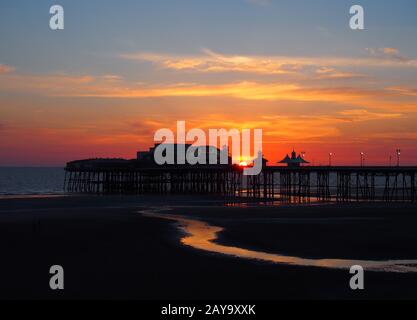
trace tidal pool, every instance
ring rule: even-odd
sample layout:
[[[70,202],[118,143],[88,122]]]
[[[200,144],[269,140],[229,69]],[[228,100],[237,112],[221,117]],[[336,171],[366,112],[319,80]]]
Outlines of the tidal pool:
[[[140,212],[147,217],[164,219],[177,222],[177,227],[186,234],[181,238],[181,244],[200,250],[242,258],[281,264],[300,266],[317,267],[339,269],[349,269],[355,265],[360,265],[365,269],[371,271],[408,273],[413,272],[417,272],[417,260],[388,260],[384,261],[362,260],[340,259],[309,259],[305,258],[251,250],[234,246],[229,246],[215,242],[218,238],[218,234],[224,230],[222,227],[211,225],[207,222],[178,215],[161,213],[160,210],[148,210]]]

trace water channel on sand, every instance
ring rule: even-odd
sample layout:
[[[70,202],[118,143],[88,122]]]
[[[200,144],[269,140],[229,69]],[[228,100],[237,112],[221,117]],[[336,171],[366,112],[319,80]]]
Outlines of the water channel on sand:
[[[251,250],[217,243],[218,234],[224,230],[222,227],[210,225],[209,223],[199,220],[178,215],[161,213],[169,209],[165,207],[160,209],[153,209],[141,211],[144,216],[152,218],[158,218],[177,222],[178,228],[186,234],[181,239],[181,244],[200,250],[232,256],[247,259],[251,259],[273,263],[299,266],[316,267],[339,269],[349,269],[355,265],[360,265],[365,269],[370,271],[389,272],[398,272],[402,273],[417,272],[417,260],[390,260],[384,261],[362,260],[338,259],[308,259],[300,257],[290,256]]]

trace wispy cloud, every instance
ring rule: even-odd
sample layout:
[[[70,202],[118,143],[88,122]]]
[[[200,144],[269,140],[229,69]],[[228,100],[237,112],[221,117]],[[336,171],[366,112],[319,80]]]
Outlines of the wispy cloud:
[[[267,142],[271,139],[279,139],[281,142],[291,140],[302,138],[307,140],[311,140],[341,136],[338,126],[345,123],[363,122],[377,120],[400,119],[403,115],[399,113],[388,113],[373,111],[362,109],[348,109],[324,115],[313,116],[301,115],[297,117],[278,115],[263,115],[264,122],[261,127],[268,128],[265,133]]]
[[[226,55],[217,53],[205,48],[201,55],[185,56],[150,53],[143,52],[122,54],[119,56],[125,59],[149,62],[161,68],[182,71],[209,73],[214,73],[237,72],[243,73],[266,74],[272,75],[277,74],[289,74],[302,73],[325,69],[333,71],[336,75],[344,73],[336,68],[361,67],[367,67],[384,68],[391,67],[404,68],[406,67],[417,68],[417,59],[411,59],[401,55],[397,49],[391,48],[385,48],[383,49],[367,49],[368,56],[355,58],[343,57],[302,57],[268,56]]]
[[[0,78],[0,89],[6,91],[16,91],[30,93],[37,93],[47,95],[53,95],[66,92],[67,94],[79,92],[89,84],[95,83],[98,81],[95,77],[88,75],[51,74],[45,75],[21,74],[13,73],[11,74],[7,74]]]
[[[72,97],[121,98],[126,99],[139,98],[178,97],[226,97],[251,101],[284,101],[307,102],[329,102],[344,105],[374,107],[390,109],[401,108],[405,110],[417,111],[417,103],[413,89],[400,87],[377,88],[361,86],[338,86],[332,85],[290,82],[240,81],[215,84],[183,83],[161,84],[149,84],[126,81],[116,76],[101,76],[83,75],[79,76],[63,74],[51,75],[28,75],[13,73],[0,77],[0,90],[7,91],[14,91],[60,97]],[[329,76],[329,74],[335,74],[330,70],[322,70],[319,75]]]
[[[371,56],[379,59],[390,60],[394,60],[399,61],[405,63],[412,61],[414,61],[400,53],[399,49],[390,47],[387,47],[383,48],[367,48],[366,50],[369,54]]]
[[[109,74],[107,75],[105,75],[102,77],[103,79],[104,80],[112,82],[118,82],[123,80],[123,77],[119,76],[120,75]]]
[[[359,73],[338,71],[337,69],[329,67],[320,67],[315,70],[316,76],[316,78],[321,80],[328,79],[332,80],[345,79],[351,79],[356,78],[365,77],[366,75]]]
[[[344,121],[352,122],[377,120],[388,119],[397,119],[402,117],[404,115],[401,113],[396,113],[376,112],[365,109],[349,109],[347,110],[339,111],[337,114],[337,119]]]
[[[299,71],[302,66],[293,63],[289,61],[280,61],[268,58],[251,57],[247,56],[232,55],[221,55],[205,48],[202,56],[173,56],[150,53],[121,54],[121,57],[126,59],[144,61],[150,62],[162,68],[183,71],[191,71],[207,73],[236,72],[263,74],[284,74],[293,73]]]
[[[33,76],[14,76],[0,82],[3,89],[18,90],[26,90],[33,93],[40,93],[50,96],[68,96],[114,98],[140,98],[163,97],[202,97],[223,96],[249,100],[259,100],[274,101],[281,100],[304,101],[343,101],[363,98],[374,94],[375,92],[363,89],[347,88],[313,88],[303,87],[295,83],[266,83],[246,81],[211,85],[210,84],[178,83],[166,85],[153,85],[125,83],[114,84],[102,79],[89,76],[50,75],[37,77]]]
[[[14,71],[15,69],[12,67],[7,65],[1,64],[0,65],[0,74],[9,73]]]
[[[406,96],[417,97],[417,88],[404,87],[398,86],[393,86],[395,87],[390,87],[386,88],[386,90]]]

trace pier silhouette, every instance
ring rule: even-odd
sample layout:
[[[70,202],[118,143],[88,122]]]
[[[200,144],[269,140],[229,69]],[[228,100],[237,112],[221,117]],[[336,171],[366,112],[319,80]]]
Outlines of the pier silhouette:
[[[236,199],[260,199],[268,201],[302,202],[316,201],[335,201],[340,202],[363,201],[383,201],[390,202],[395,201],[416,202],[416,183],[417,167],[360,166],[266,166],[265,162],[261,174],[254,176],[244,176],[242,166],[229,164],[225,165],[156,165],[135,160],[111,159],[92,159],[68,162],[65,169],[65,191],[72,193],[105,194],[131,194],[135,195],[150,194],[166,195],[171,194],[198,195],[216,195]]]

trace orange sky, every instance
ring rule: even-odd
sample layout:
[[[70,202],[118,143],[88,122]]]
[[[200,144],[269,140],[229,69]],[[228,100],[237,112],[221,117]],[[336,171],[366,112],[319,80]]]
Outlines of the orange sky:
[[[135,1],[125,8],[103,11],[103,16],[83,20],[81,13],[74,8],[79,20],[69,21],[64,32],[52,34],[34,14],[42,9],[34,6],[33,11],[22,12],[12,6],[5,6],[0,13],[6,27],[14,31],[3,38],[0,60],[0,166],[61,166],[70,160],[95,157],[115,157],[134,158],[137,150],[145,150],[152,145],[155,131],[162,128],[175,128],[177,121],[186,120],[187,128],[218,129],[264,129],[264,155],[273,165],[294,149],[306,152],[306,158],[315,164],[327,164],[329,152],[334,153],[333,164],[359,164],[361,152],[365,152],[367,164],[388,165],[391,157],[395,160],[395,149],[402,148],[402,163],[417,165],[417,50],[406,35],[416,35],[407,8],[402,8],[405,18],[398,22],[398,28],[370,28],[362,33],[353,33],[346,22],[341,26],[334,20],[323,26],[329,15],[313,5],[314,17],[321,17],[318,21],[310,19],[309,11],[296,13],[306,18],[298,20],[287,15],[276,18],[284,8],[269,1],[260,6],[253,2],[235,0],[226,4],[222,15],[232,11],[235,16],[221,16],[213,1],[177,10],[183,3],[165,2],[158,5],[170,6],[177,16],[176,20],[147,19],[147,15],[165,15],[154,2],[147,4],[148,12],[136,11],[135,20],[124,19],[130,6],[139,6]],[[10,17],[22,15],[31,22],[31,30],[24,29]],[[107,13],[121,13],[123,18],[108,18]],[[335,12],[342,9],[340,3],[332,2]],[[258,22],[245,27],[251,16]],[[75,6],[73,1],[65,1],[65,7]],[[215,26],[211,14],[218,14]],[[292,1],[284,5],[292,10]],[[285,28],[278,24],[286,21]]]

